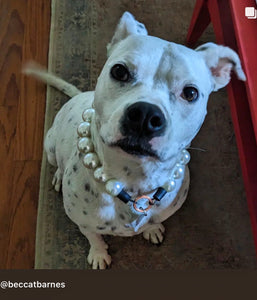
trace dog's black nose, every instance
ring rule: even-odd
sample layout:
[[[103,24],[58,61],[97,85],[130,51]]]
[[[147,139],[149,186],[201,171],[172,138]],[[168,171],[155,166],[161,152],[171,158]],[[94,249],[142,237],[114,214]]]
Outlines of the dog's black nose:
[[[151,138],[155,136],[161,136],[164,132],[166,125],[166,120],[164,115],[158,106],[145,102],[137,102],[127,108],[124,114],[123,118],[121,122],[121,133],[126,136],[134,136]]]

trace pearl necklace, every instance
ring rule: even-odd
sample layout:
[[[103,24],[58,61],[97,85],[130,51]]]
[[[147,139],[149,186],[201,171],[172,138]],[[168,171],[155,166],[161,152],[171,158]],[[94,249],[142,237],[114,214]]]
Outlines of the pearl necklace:
[[[77,131],[79,138],[77,145],[79,151],[84,154],[83,163],[85,167],[94,171],[94,176],[95,180],[105,185],[106,192],[114,197],[117,197],[125,203],[132,203],[132,207],[135,213],[145,214],[153,205],[156,201],[160,201],[165,195],[167,192],[171,192],[175,190],[176,186],[176,180],[181,179],[184,175],[185,167],[190,160],[190,155],[188,151],[184,149],[182,150],[176,163],[171,173],[171,177],[165,182],[163,186],[158,188],[152,198],[146,195],[140,196],[133,200],[129,194],[124,190],[124,185],[120,182],[113,178],[108,178],[104,171],[97,154],[94,150],[94,146],[91,139],[91,122],[93,118],[95,113],[94,109],[90,108],[85,110],[82,115],[83,122],[79,124]]]

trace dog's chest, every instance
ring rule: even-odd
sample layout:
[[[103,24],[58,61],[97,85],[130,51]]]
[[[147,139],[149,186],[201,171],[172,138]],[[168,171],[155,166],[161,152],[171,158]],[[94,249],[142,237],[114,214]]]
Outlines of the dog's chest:
[[[175,212],[181,206],[184,201],[186,188],[181,188],[182,184],[178,185],[176,190],[173,195],[171,194],[165,196],[160,203],[156,203],[146,214],[138,214],[133,210],[132,205],[123,203],[120,199],[113,197],[106,193],[104,185],[96,182],[91,175],[92,171],[87,169],[83,166],[82,162],[78,155],[72,155],[70,160],[67,163],[63,178],[63,192],[64,206],[67,214],[73,222],[74,222],[81,228],[101,234],[106,234],[126,236],[131,236],[140,233],[153,223],[160,223]],[[182,185],[186,187],[187,183]]]
[[[90,170],[85,169],[84,166],[74,162],[68,165],[64,173],[63,182],[63,192],[64,206],[67,214],[76,224],[84,229],[102,234],[124,235],[127,236],[135,234],[135,228],[142,220],[142,216],[133,213],[130,206],[107,194],[103,185],[96,182],[92,179]]]

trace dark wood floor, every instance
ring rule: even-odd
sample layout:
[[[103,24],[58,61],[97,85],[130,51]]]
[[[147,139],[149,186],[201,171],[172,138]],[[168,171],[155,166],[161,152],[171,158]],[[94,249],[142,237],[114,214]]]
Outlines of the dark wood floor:
[[[22,65],[27,61],[32,59],[47,66],[50,20],[50,0],[0,0],[0,80],[1,84],[0,95],[0,214],[0,269],[28,269],[34,267],[34,250],[40,171],[42,148],[45,101],[46,90],[44,85],[26,77],[21,74]]]

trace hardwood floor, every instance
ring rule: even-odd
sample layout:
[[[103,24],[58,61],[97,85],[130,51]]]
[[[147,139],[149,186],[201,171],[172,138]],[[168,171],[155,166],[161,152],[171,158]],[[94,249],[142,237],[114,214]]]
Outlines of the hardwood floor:
[[[0,269],[29,269],[34,267],[34,251],[39,184],[42,149],[46,88],[43,84],[21,74],[22,65],[29,60],[34,60],[43,65],[47,65],[49,40],[51,0],[0,0],[0,80],[1,84],[0,95],[0,222]]]

